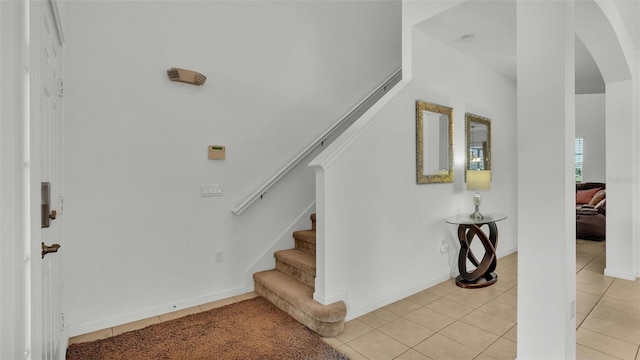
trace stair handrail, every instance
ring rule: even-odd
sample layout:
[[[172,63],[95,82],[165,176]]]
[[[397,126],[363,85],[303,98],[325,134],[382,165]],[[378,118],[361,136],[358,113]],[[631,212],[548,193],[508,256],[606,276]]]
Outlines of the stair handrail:
[[[242,201],[233,208],[232,212],[237,215],[240,215],[257,200],[261,198],[268,190],[314,150],[319,146],[324,146],[324,142],[339,128],[344,124],[351,120],[355,121],[354,117],[359,116],[374,104],[388,91],[402,79],[402,70],[400,67],[378,87],[368,95],[341,118],[306,147],[296,156],[265,182]]]

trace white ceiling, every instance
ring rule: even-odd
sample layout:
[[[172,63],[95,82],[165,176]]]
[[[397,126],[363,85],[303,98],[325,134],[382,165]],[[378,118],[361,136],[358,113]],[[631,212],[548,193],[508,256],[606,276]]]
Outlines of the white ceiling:
[[[487,65],[507,77],[516,81],[516,14],[515,1],[488,1],[470,0],[424,21],[416,27],[430,36],[471,57]],[[575,48],[576,68],[576,93],[605,93],[604,81],[596,64],[583,42],[576,36]],[[615,2],[621,15],[621,20],[630,33],[632,41],[640,48],[640,0],[619,0]],[[460,38],[468,34],[474,35],[473,41],[465,42]]]
[[[623,23],[626,27],[628,31],[632,41],[637,49],[640,49],[640,0],[615,0],[614,3],[616,6],[621,17]]]

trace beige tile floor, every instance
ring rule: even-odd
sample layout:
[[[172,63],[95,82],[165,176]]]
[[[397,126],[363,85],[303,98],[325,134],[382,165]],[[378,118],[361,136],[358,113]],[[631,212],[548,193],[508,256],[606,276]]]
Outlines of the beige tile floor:
[[[498,259],[497,272],[500,280],[494,285],[486,288],[467,290],[457,287],[452,280],[447,281],[353,320],[346,323],[344,332],[337,337],[324,340],[352,359],[411,359],[415,360],[440,359],[516,359],[517,319],[517,253]],[[577,330],[577,359],[619,359],[640,360],[640,279],[633,282],[603,276],[605,264],[605,243],[582,240],[577,240],[576,246]]]
[[[469,359],[487,360],[496,359],[516,359],[517,285],[517,253],[498,259],[498,282],[488,288],[468,290],[459,288],[450,280],[396,302],[346,323],[344,332],[336,337],[323,339],[352,359],[402,359],[406,360]],[[611,278],[603,275],[605,265],[604,242],[577,240],[576,248],[577,314],[577,359],[619,359],[640,360],[640,279],[634,282]],[[224,305],[256,296],[254,292],[242,296],[231,298],[149,319],[72,338],[69,343],[83,342],[116,335],[136,328]],[[468,296],[471,290],[474,296]]]

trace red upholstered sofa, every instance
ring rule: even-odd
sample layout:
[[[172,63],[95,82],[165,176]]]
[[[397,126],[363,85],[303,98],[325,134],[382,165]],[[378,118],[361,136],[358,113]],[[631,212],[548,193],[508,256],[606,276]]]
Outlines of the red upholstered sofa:
[[[606,236],[606,183],[590,182],[588,183],[576,184],[576,239],[601,240],[605,240]]]

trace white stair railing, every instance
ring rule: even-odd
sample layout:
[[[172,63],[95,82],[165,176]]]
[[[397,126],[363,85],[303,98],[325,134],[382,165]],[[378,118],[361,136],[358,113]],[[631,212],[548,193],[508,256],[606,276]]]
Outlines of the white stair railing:
[[[261,198],[269,189],[319,146],[324,146],[326,141],[339,129],[345,130],[348,124],[352,123],[356,120],[374,104],[388,91],[402,79],[402,70],[398,69],[397,71],[383,82],[377,89],[372,92],[353,108],[343,117],[317,138],[305,148],[295,157],[242,201],[232,209],[233,214],[240,215],[257,200]]]

